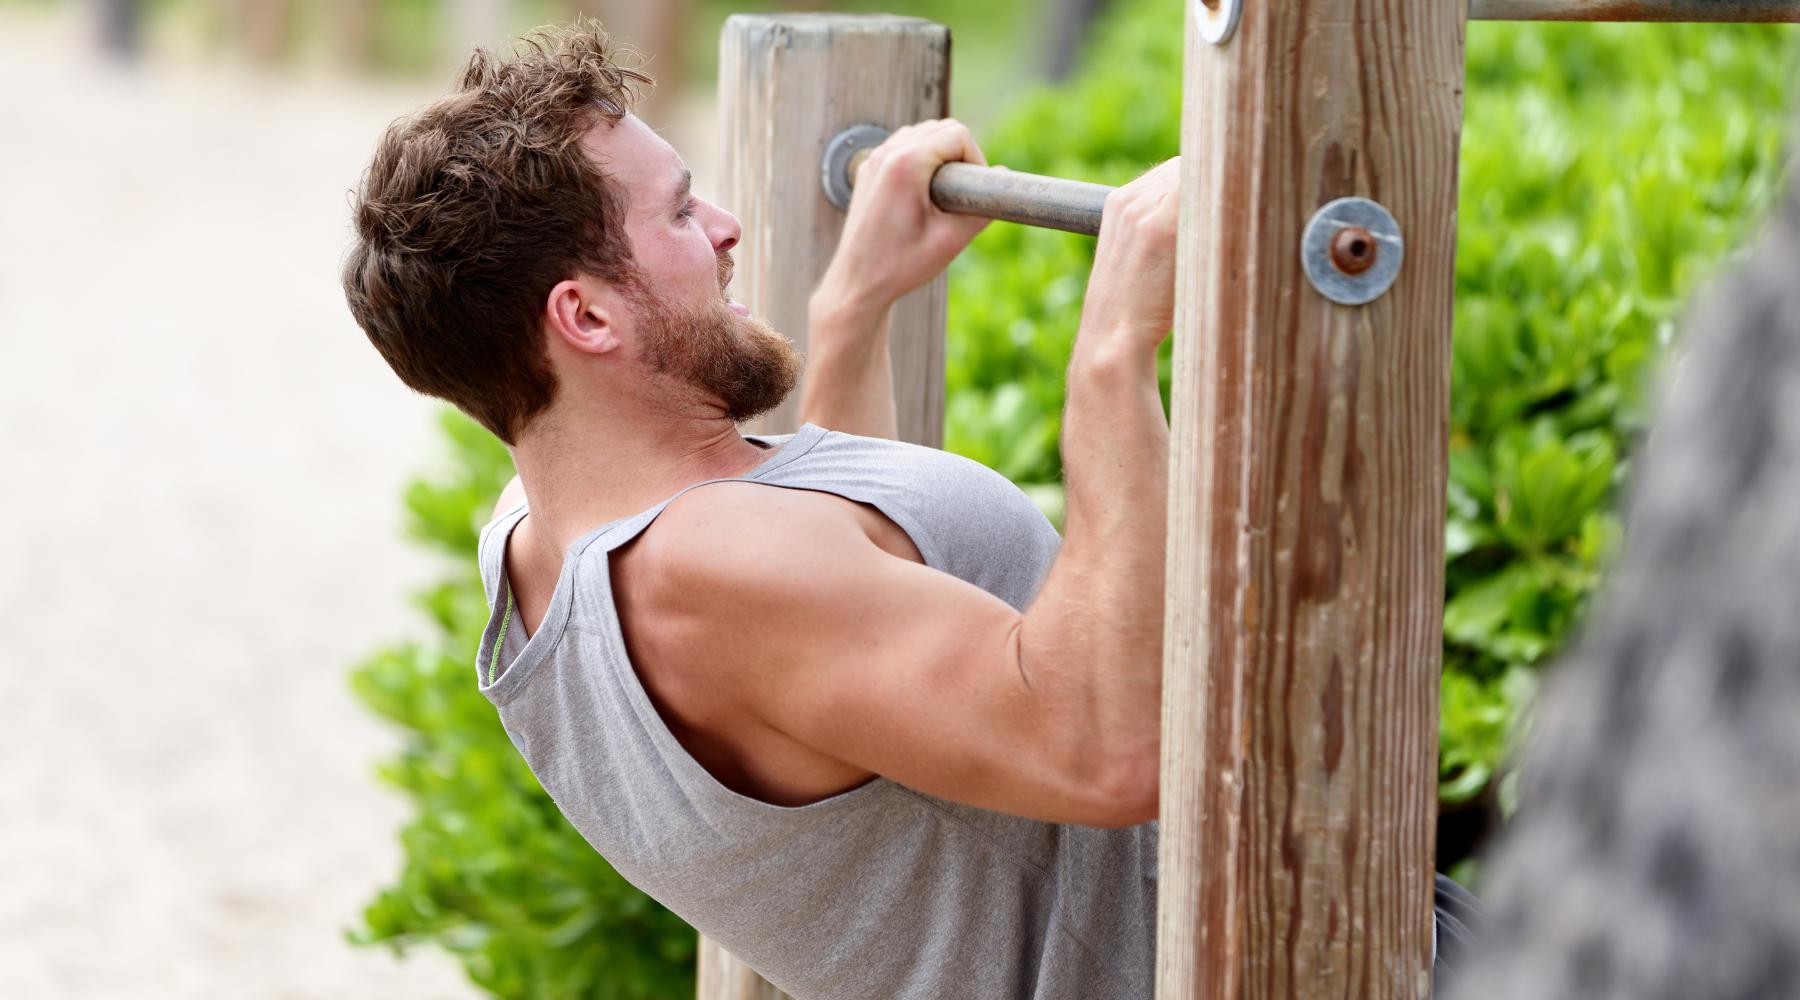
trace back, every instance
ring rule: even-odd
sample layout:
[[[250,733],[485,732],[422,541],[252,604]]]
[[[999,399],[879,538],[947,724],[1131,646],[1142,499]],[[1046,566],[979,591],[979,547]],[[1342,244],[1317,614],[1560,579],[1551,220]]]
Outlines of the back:
[[[771,805],[727,790],[685,751],[653,707],[630,663],[612,595],[608,556],[650,526],[669,501],[595,530],[573,545],[539,632],[520,646],[515,633],[499,656],[504,668],[484,688],[539,780],[574,826],[626,877],[800,1000],[812,997],[1081,997],[1149,995],[1154,945],[1156,824],[1113,830],[1051,824],[981,810],[926,796],[880,778],[833,798],[793,809]],[[776,487],[820,490],[875,507],[908,535],[927,565],[976,585],[1021,611],[1032,599],[1059,547],[1057,533],[1016,487],[981,465],[934,449],[834,433],[809,425],[791,437],[767,439],[781,448],[743,479]],[[500,633],[505,600],[504,544],[526,511],[520,507],[497,520],[482,535],[481,566],[493,615],[481,650],[485,664]]]

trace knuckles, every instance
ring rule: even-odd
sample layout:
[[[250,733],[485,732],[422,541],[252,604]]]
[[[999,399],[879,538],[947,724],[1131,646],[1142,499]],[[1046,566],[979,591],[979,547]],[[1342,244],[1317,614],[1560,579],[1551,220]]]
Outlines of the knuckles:
[[[1108,194],[1103,204],[1103,219],[1115,224],[1116,228],[1130,231],[1159,243],[1173,240],[1178,229],[1179,209],[1175,175],[1167,171],[1158,170],[1117,188]]]

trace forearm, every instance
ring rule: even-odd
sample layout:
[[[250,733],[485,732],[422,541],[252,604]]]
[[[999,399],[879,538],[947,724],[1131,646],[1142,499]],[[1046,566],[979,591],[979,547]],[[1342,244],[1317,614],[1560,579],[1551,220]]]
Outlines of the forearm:
[[[801,393],[801,420],[837,431],[871,437],[894,439],[899,435],[888,340],[888,319],[892,306],[840,292],[827,281],[810,300],[807,359]]]
[[[1110,773],[1128,772],[1121,784],[1154,777],[1159,742],[1169,431],[1158,388],[1154,348],[1105,354],[1087,348],[1085,329],[1070,366],[1062,443],[1067,501],[1064,545],[1038,597],[1026,613],[1020,636],[1021,666],[1058,708],[1072,757],[1104,761]]]

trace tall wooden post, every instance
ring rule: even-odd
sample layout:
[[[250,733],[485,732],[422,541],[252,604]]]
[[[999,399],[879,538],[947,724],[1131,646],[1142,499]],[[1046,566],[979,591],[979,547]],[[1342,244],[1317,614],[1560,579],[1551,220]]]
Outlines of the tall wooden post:
[[[744,230],[738,249],[734,297],[805,349],[808,299],[837,245],[845,215],[828,202],[821,187],[821,163],[827,141],[850,124],[869,123],[889,128],[948,115],[950,36],[946,26],[915,18],[880,15],[787,14],[730,16],[721,42],[720,95],[725,206],[738,214]],[[901,299],[893,308],[889,337],[901,439],[936,447],[942,442],[946,283],[942,277]],[[798,426],[798,391],[787,403],[755,424],[758,431],[785,432]]]
[[[1424,998],[1429,990],[1448,398],[1465,3],[1433,0],[1319,4],[1293,0],[1188,0],[1166,628],[1158,997],[1167,1000],[1259,998]],[[1393,287],[1363,306],[1329,302],[1302,272],[1302,233],[1317,209],[1347,195],[1373,200],[1391,212],[1405,246]],[[1392,243],[1336,243],[1342,254],[1391,254]],[[1221,33],[1239,2],[1242,16],[1222,43],[1206,36]]]
[[[880,15],[788,14],[731,16],[721,40],[720,78],[724,203],[743,223],[732,294],[761,318],[806,348],[808,300],[836,248],[845,215],[826,200],[821,184],[821,163],[828,140],[850,124],[869,123],[890,128],[948,115],[950,38],[947,27],[921,19]],[[888,334],[901,439],[935,447],[942,443],[946,282],[942,277],[901,299],[893,308]],[[700,1000],[772,1000],[783,996],[712,942],[701,942]],[[756,431],[779,434],[798,427],[798,390],[785,405],[754,423]]]

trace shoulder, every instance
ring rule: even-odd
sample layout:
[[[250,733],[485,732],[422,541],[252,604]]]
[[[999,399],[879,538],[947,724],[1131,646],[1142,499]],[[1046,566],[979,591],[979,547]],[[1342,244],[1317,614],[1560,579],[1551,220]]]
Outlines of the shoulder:
[[[520,477],[515,475],[503,488],[496,502],[490,521],[497,521],[505,514],[526,500],[526,494]]]
[[[845,501],[827,494],[731,480],[695,488],[674,499],[639,536],[619,548],[611,567],[614,600],[629,654],[652,697],[682,725],[719,735],[738,726],[770,723],[767,713],[753,708],[787,676],[790,683],[831,646],[830,635],[864,627],[857,609],[871,605],[870,588],[880,586],[893,559],[866,537]]]
[[[838,497],[816,491],[740,481],[725,481],[692,488],[671,501],[633,545],[633,558],[645,578],[690,599],[703,599],[707,592],[690,588],[733,587],[748,584],[786,589],[797,581],[786,579],[793,572],[840,559],[874,547],[860,527],[851,504]]]

